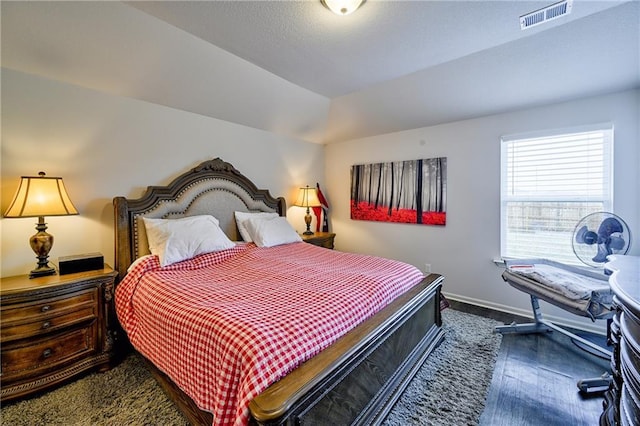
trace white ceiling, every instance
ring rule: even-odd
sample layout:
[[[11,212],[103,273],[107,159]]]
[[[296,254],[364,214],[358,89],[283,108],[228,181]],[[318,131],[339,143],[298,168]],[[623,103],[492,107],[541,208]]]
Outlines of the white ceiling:
[[[142,10],[294,83],[326,97],[333,98],[361,90],[479,52],[529,37],[551,28],[604,10],[621,2],[587,2],[578,0],[570,16],[549,23],[549,27],[540,27],[522,31],[519,26],[519,16],[548,4],[534,1],[368,1],[353,15],[339,17],[324,9],[318,1],[300,2],[275,1],[197,2],[149,1],[128,3]]]
[[[3,67],[226,120],[309,141],[327,143],[431,125],[632,88],[640,88],[640,2],[574,0],[572,14],[522,32],[518,16],[553,3],[549,1],[367,1],[357,12],[342,18],[331,13],[315,0],[303,1],[147,1],[122,3],[104,2],[1,2]]]

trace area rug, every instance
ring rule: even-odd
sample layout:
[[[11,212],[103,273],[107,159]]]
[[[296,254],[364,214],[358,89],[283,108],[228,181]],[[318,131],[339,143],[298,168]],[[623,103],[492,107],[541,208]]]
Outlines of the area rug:
[[[502,334],[494,333],[495,326],[504,324],[498,321],[450,309],[442,311],[445,340],[428,358],[401,396],[384,422],[385,426],[427,425],[440,426],[477,425],[484,408],[502,338]]]
[[[400,398],[385,421],[385,425],[477,425],[483,410],[501,340],[501,335],[492,333],[497,321],[449,309],[443,310],[445,340],[430,356]],[[115,368],[107,372],[92,374],[41,396],[3,406],[0,412],[0,423],[13,426],[58,425],[72,426],[117,425],[187,425],[187,421],[175,408],[149,373],[138,355],[132,354]]]

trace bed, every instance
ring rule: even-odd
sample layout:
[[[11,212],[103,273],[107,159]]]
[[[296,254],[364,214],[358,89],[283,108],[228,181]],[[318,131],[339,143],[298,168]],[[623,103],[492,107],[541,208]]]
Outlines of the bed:
[[[120,273],[115,293],[117,316],[122,327],[115,335],[120,342],[127,342],[146,359],[155,378],[192,424],[369,424],[381,422],[429,354],[442,340],[440,304],[443,277],[437,274],[424,275],[410,265],[388,259],[329,250],[296,240],[295,236],[270,233],[275,223],[285,226],[286,202],[261,189],[228,163],[218,158],[203,162],[165,186],[150,186],[140,199],[114,198],[116,241],[115,269]],[[158,253],[157,230],[194,221],[209,227],[213,216],[217,228],[225,233],[219,239],[234,242],[231,246],[223,244],[214,251],[204,250],[191,257],[173,257],[169,248],[152,257],[149,248]],[[243,213],[253,218],[244,223],[236,219]],[[253,242],[247,242],[245,225],[252,232]],[[211,244],[209,236],[198,244]],[[256,212],[269,218],[254,218]],[[196,231],[195,240],[204,233]]]

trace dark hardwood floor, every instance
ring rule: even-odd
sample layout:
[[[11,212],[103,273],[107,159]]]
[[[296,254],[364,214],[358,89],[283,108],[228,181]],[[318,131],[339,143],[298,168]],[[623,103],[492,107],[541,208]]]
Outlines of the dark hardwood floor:
[[[503,337],[485,409],[480,420],[480,426],[583,426],[598,425],[601,412],[603,399],[602,394],[584,397],[578,392],[577,381],[584,378],[599,377],[610,369],[609,360],[591,354],[577,347],[568,337],[556,332],[525,335],[507,334]],[[513,322],[531,322],[531,319],[515,316],[451,300],[452,308],[495,319],[507,324]],[[603,343],[607,340],[602,336],[592,336]]]

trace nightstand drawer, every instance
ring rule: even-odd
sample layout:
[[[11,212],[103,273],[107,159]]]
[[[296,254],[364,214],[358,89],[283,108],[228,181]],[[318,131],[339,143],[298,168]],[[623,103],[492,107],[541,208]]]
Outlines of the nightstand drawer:
[[[310,235],[302,235],[303,241],[317,246],[332,249],[334,248],[334,243],[335,233],[323,232],[317,232]]]
[[[10,376],[34,373],[38,371],[89,353],[95,350],[95,324],[87,327],[73,330],[54,337],[50,336],[32,341],[24,345],[3,345],[2,352],[2,371],[3,381]]]
[[[331,238],[326,238],[320,239],[316,245],[320,246],[325,248],[332,249],[334,248],[333,237],[329,237]]]
[[[98,317],[95,304],[85,304],[70,310],[62,311],[56,310],[57,315],[44,315],[32,322],[17,321],[11,326],[4,326],[4,319],[1,331],[1,340],[2,344],[24,338],[28,338],[42,334],[54,332],[66,327],[85,322],[90,321]]]
[[[95,304],[98,299],[98,293],[97,289],[91,289],[86,291],[77,293],[66,297],[50,298],[40,300],[36,300],[29,303],[18,304],[12,305],[2,310],[2,329],[12,327],[17,323],[21,323],[27,321],[33,321],[44,320],[50,317],[55,316],[70,310],[78,309],[78,305]]]

